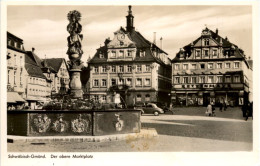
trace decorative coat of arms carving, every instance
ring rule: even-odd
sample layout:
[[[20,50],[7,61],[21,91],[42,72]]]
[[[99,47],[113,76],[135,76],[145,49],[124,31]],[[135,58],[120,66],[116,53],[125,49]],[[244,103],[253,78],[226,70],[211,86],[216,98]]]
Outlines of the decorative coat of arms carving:
[[[85,132],[89,132],[89,126],[90,128],[89,121],[88,119],[82,119],[82,114],[79,114],[77,118],[77,119],[72,120],[71,123],[71,127],[73,132],[80,133]]]
[[[34,125],[36,129],[37,132],[40,133],[45,133],[49,128],[51,123],[51,119],[49,118],[48,117],[46,114],[40,115],[42,114],[38,114],[36,119],[35,117],[34,120]]]
[[[122,130],[124,126],[124,121],[120,119],[121,114],[120,116],[120,114],[115,114],[116,118],[117,116],[117,122],[116,120],[115,127],[116,131],[122,131]]]
[[[67,131],[68,129],[68,122],[63,120],[63,115],[61,114],[57,116],[57,120],[53,123],[53,127],[52,127],[54,131],[61,133]]]

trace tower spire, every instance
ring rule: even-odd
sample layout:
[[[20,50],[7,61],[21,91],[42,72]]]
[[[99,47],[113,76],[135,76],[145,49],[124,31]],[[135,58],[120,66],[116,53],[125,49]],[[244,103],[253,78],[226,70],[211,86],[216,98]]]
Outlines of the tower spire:
[[[129,33],[130,32],[133,30],[134,30],[134,16],[132,14],[132,9],[131,11],[132,7],[130,4],[128,7],[129,8],[128,13],[128,15],[126,17],[126,29]]]

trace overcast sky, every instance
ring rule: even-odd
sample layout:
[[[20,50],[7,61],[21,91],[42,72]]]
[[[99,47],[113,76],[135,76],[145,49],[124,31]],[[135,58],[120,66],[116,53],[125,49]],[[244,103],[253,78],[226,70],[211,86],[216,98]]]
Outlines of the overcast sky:
[[[47,57],[47,58],[60,57],[66,58],[68,32],[66,28],[69,22],[67,19],[67,13],[72,10],[78,10],[82,15],[81,23],[83,27],[82,34],[84,35],[83,42],[83,49],[84,53],[82,59],[85,63],[89,56],[93,56],[97,48],[102,45],[107,37],[113,38],[114,32],[120,28],[120,26],[125,27],[128,8],[127,6],[9,6],[7,13],[7,30],[17,36],[24,40],[24,46],[27,51],[34,47],[38,56],[42,58]],[[168,53],[170,58],[174,57],[180,48],[188,44],[200,36],[202,30],[205,26],[214,31],[218,28],[220,36],[225,37],[227,36],[230,41],[244,50],[246,55],[252,57],[252,8],[249,6],[137,6],[133,5],[132,9],[134,17],[134,26],[141,34],[149,40],[153,42],[153,32],[156,32],[158,47],[160,37],[163,38],[163,50]]]

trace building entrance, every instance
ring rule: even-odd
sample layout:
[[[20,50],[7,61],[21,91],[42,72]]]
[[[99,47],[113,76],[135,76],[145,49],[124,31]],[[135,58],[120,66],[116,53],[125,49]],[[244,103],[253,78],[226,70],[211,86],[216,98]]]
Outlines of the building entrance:
[[[203,93],[203,106],[207,106],[210,102],[210,93]]]

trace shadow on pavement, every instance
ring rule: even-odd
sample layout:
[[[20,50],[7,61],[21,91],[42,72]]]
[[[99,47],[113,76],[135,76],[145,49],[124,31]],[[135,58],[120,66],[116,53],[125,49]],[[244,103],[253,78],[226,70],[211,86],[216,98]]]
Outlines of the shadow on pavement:
[[[252,143],[253,140],[252,135],[252,124],[251,122],[235,121],[219,121],[215,120],[213,121],[207,120],[156,120],[156,123],[142,123],[142,127],[154,128],[156,129],[158,134],[161,135],[179,136],[188,137],[192,137],[209,139],[220,140],[230,141],[243,142]],[[168,124],[163,123],[163,122],[167,122]],[[169,123],[173,123],[174,124],[169,124]],[[187,125],[182,125],[185,124]]]

